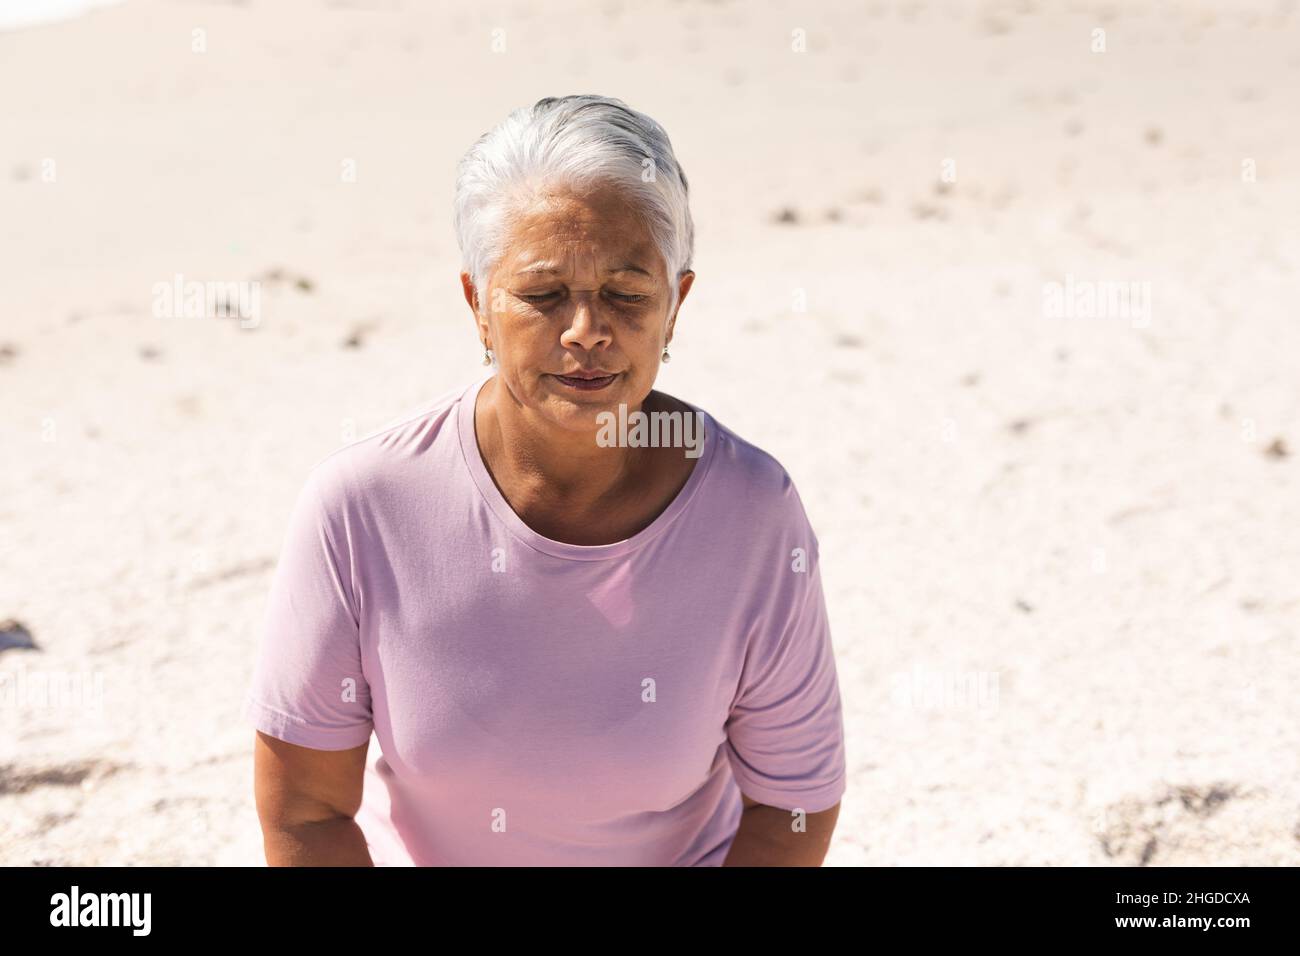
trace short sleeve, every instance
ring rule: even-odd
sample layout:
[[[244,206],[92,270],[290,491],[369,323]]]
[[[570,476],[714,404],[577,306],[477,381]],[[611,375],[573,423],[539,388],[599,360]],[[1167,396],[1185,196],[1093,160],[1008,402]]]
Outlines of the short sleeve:
[[[846,788],[844,729],[835,661],[820,574],[816,539],[810,530],[786,540],[764,615],[747,655],[741,682],[726,725],[726,749],[735,779],[743,795],[764,804],[790,810],[801,808],[809,813],[824,811],[839,802]]]
[[[351,572],[351,562],[339,506],[327,508],[326,499],[342,502],[322,465],[315,466],[292,511],[269,594],[254,675],[243,702],[243,717],[264,733],[288,742],[320,750],[352,749],[368,741],[373,728],[369,688],[362,671],[357,610]]]

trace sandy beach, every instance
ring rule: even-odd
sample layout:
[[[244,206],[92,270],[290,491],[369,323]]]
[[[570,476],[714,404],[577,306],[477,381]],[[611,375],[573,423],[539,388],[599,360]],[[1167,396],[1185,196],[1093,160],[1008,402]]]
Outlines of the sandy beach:
[[[450,210],[455,164],[474,139],[513,109],[544,96],[591,92],[616,96],[664,124],[690,180],[698,273],[656,388],[690,401],[778,459],[794,478],[818,537],[845,711],[849,781],[827,865],[1300,865],[1300,245],[1300,5],[1294,2],[1081,3],[515,3],[490,10],[381,0],[124,3],[0,37],[0,547],[0,772],[0,865],[263,865],[252,787],[252,730],[239,716],[282,532],[308,468],[333,449],[480,375],[482,354],[462,292]],[[159,306],[162,285],[257,282],[258,321]]]

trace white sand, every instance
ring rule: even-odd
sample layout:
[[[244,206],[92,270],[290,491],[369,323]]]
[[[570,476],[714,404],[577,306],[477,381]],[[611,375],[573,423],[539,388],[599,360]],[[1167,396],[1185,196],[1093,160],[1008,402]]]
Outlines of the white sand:
[[[691,181],[698,234],[695,282],[658,387],[695,402],[781,460],[796,480],[820,538],[846,712],[850,782],[828,864],[1300,864],[1300,532],[1300,327],[1298,323],[1300,14],[1295,3],[1084,4],[996,3],[511,4],[491,15],[409,2],[182,4],[134,0],[75,21],[0,35],[0,505],[0,613],[29,627],[40,651],[0,651],[8,688],[38,669],[99,679],[101,712],[0,703],[0,864],[259,864],[263,857],[252,795],[251,730],[238,716],[281,532],[308,466],[340,443],[477,374],[481,352],[460,292],[450,206],[454,163],[473,139],[517,105],[574,91],[614,94],[665,123]],[[290,279],[262,285],[262,324],[151,316],[154,282],[253,279],[278,266]],[[1150,282],[1151,320],[1045,316],[1043,284],[1067,279]],[[975,694],[908,707],[905,686],[970,674]],[[956,183],[939,187],[943,159],[956,160]],[[1088,51],[1096,26],[1107,30],[1107,53]],[[808,53],[790,52],[794,28],[808,31]],[[349,157],[358,181],[339,181]],[[787,205],[798,222],[771,221]]]

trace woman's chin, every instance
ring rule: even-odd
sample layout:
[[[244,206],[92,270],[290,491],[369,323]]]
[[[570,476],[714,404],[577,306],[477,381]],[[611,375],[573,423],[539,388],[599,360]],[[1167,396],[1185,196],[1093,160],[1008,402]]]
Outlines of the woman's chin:
[[[567,431],[589,435],[606,425],[609,415],[618,416],[618,407],[622,399],[616,396],[601,398],[572,399],[565,396],[548,395],[536,408],[556,427]]]
[[[599,416],[609,412],[617,414],[617,404],[610,406],[600,403],[585,402],[581,403],[568,403],[561,401],[547,401],[546,406],[546,415],[557,427],[576,432],[590,432],[603,424]]]

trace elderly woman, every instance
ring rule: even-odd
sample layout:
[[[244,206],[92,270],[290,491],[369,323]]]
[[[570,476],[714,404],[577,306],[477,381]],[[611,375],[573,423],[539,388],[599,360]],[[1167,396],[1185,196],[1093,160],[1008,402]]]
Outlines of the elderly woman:
[[[615,99],[585,95],[545,99],[514,112],[475,143],[460,164],[454,216],[464,264],[461,280],[490,369],[481,378],[317,462],[298,500],[274,577],[261,653],[244,711],[256,728],[256,798],[270,865],[822,865],[845,788],[843,722],[814,532],[782,464],[695,406],[652,389],[694,274],[687,180],[660,125]],[[651,442],[603,425],[637,415],[700,423]],[[372,733],[381,755],[367,760]]]

